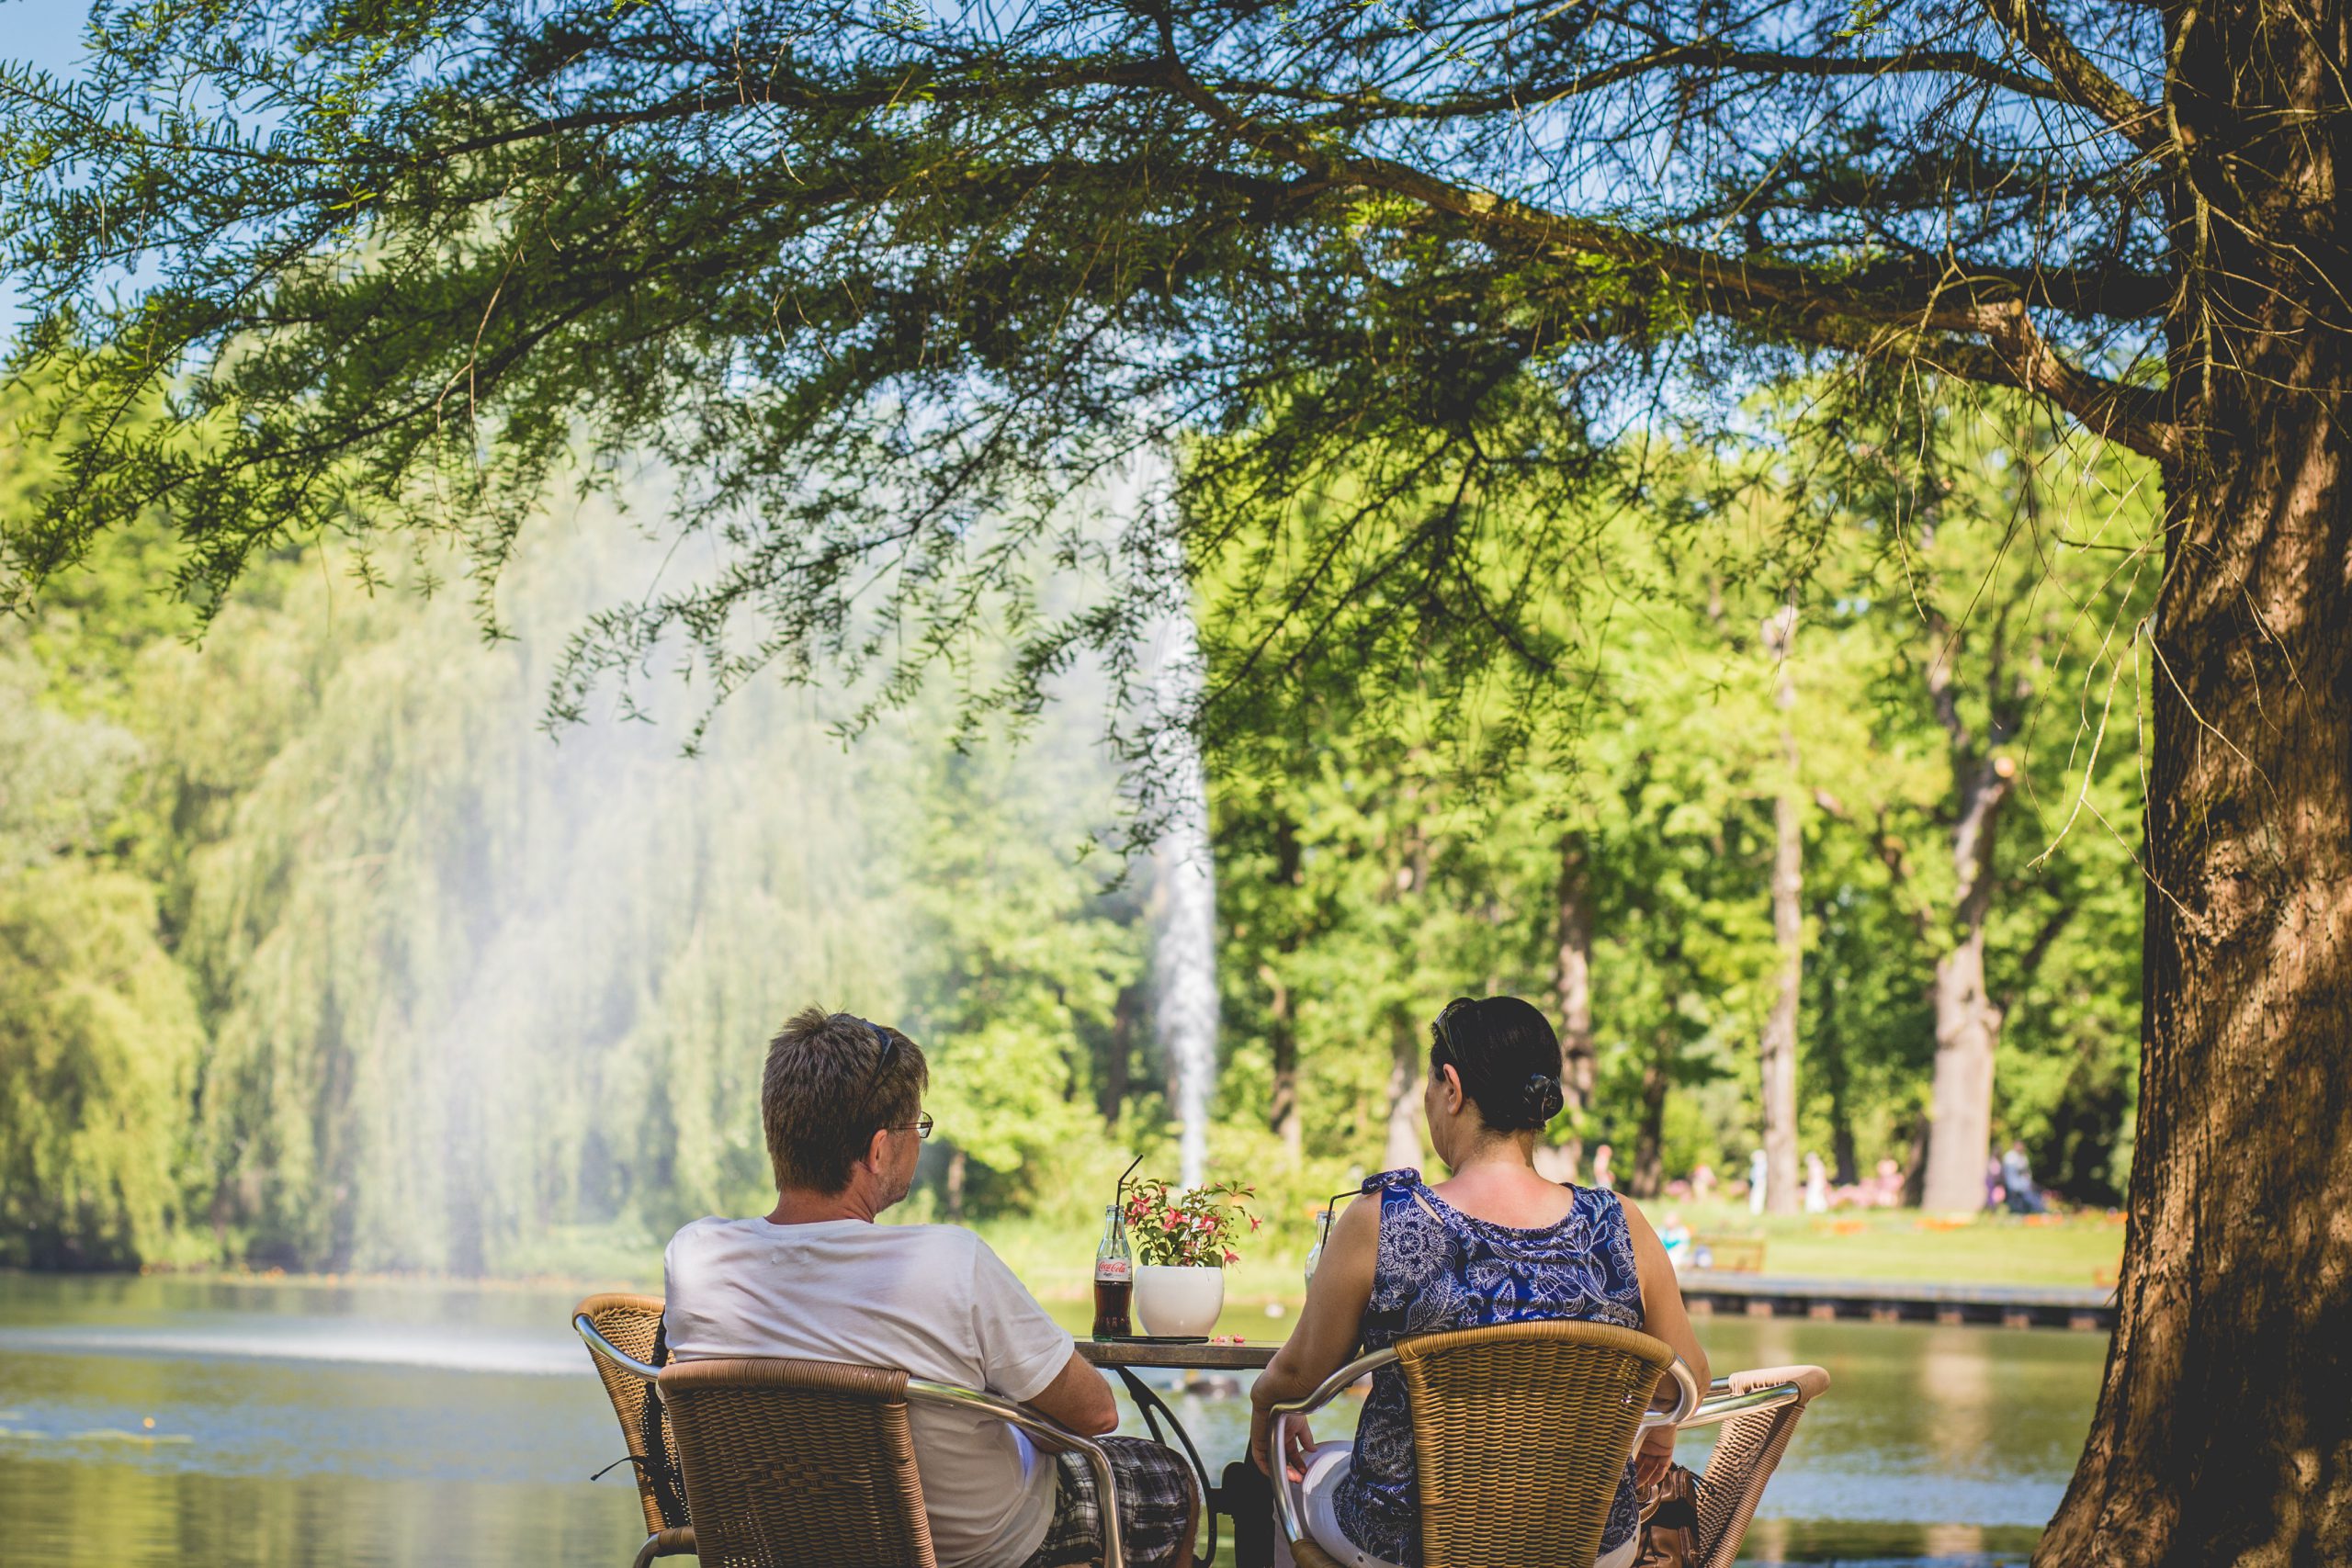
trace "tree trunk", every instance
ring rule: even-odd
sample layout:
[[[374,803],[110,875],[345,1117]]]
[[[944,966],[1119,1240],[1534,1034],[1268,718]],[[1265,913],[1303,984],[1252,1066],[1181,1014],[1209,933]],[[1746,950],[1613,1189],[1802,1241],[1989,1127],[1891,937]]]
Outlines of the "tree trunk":
[[[1672,1035],[1667,1029],[1659,1030],[1650,1059],[1645,1064],[1642,1083],[1642,1114],[1637,1129],[1634,1156],[1627,1185],[1629,1196],[1643,1200],[1656,1198],[1663,1187],[1663,1116],[1671,1080]]]
[[[1144,997],[1141,987],[1131,986],[1122,990],[1114,1005],[1108,1059],[1104,1070],[1099,1110],[1105,1122],[1115,1125],[1123,1115],[1124,1102],[1130,1091],[1135,1023],[1143,1008]]]
[[[1556,901],[1557,919],[1555,999],[1561,1021],[1563,1116],[1557,1124],[1566,1130],[1556,1145],[1537,1145],[1537,1169],[1553,1181],[1574,1180],[1583,1162],[1579,1119],[1591,1104],[1596,1067],[1590,985],[1592,916],[1589,843],[1582,830],[1571,830],[1562,837]]]
[[[1803,971],[1802,875],[1802,817],[1797,793],[1801,756],[1791,720],[1796,696],[1790,664],[1796,614],[1792,604],[1764,622],[1763,647],[1780,663],[1775,705],[1781,714],[1781,740],[1787,774],[1775,799],[1775,851],[1770,890],[1780,975],[1774,1002],[1764,1027],[1760,1045],[1762,1139],[1766,1158],[1766,1204],[1770,1213],[1791,1215],[1799,1212],[1798,1139],[1796,1125],[1795,1055]]]
[[[944,1178],[944,1207],[946,1218],[953,1223],[963,1218],[968,1162],[966,1151],[958,1146],[950,1155]]]
[[[1272,1056],[1272,1080],[1268,1111],[1269,1127],[1282,1138],[1288,1162],[1295,1168],[1303,1153],[1303,1130],[1297,1083],[1297,1046],[1289,990],[1272,964],[1261,966],[1260,977],[1269,991],[1268,1018],[1269,1045]]]
[[[1956,942],[1937,963],[1932,988],[1936,1044],[1929,1111],[1931,1122],[1921,1203],[1929,1211],[1974,1213],[1983,1207],[1987,1163],[1991,1156],[1991,1106],[2001,1013],[1986,990],[1984,966],[1985,926],[1992,902],[1995,830],[2016,769],[2010,758],[1996,754],[1973,769],[1962,784],[1960,812],[1951,840],[1957,877]]]
[[[1401,1012],[1392,1019],[1392,1066],[1387,1090],[1387,1107],[1384,1169],[1419,1168],[1423,1158],[1420,1096],[1423,1079],[1416,1038],[1410,1023]]]
[[[2327,248],[2261,243],[2176,190],[2177,261],[2188,284],[2172,358],[2186,450],[2166,473],[2166,558],[2152,636],[2142,1081],[2117,1324],[2091,1436],[2066,1496],[2035,1556],[2040,1565],[2341,1563],[2352,1540],[2352,1422],[2340,1390],[2352,1383],[2344,1313],[2352,1266],[2352,321],[2316,268],[2344,276],[2342,184],[2352,160],[2340,66],[2352,53],[2352,6],[2331,0],[2301,13],[2240,3],[2166,12],[2177,72],[2170,97],[2192,143],[2230,158],[2226,193],[2249,203],[2256,233],[2317,229]]]
[[[1850,1072],[1838,1027],[1838,955],[1834,953],[1817,965],[1816,1026],[1813,1035],[1814,1050],[1828,1100],[1835,1183],[1847,1186],[1859,1180],[1859,1162],[1852,1125]],[[1827,905],[1816,907],[1816,925],[1827,929]]]
[[[1991,1155],[1990,1114],[2000,1015],[1984,994],[1984,936],[1981,928],[1937,963],[1933,983],[1936,1047],[1930,1106],[1931,1133],[1922,1198],[1924,1208],[1940,1212],[1974,1212],[1984,1207],[1985,1177]]]
[[[1262,965],[1259,976],[1269,989],[1269,1045],[1272,1057],[1272,1081],[1268,1110],[1269,1127],[1281,1137],[1289,1165],[1296,1168],[1303,1155],[1303,1120],[1298,1099],[1297,1044],[1291,996],[1283,974],[1275,964]],[[1302,853],[1295,824],[1283,818],[1275,824],[1275,876],[1278,886],[1288,890],[1300,881]],[[1297,952],[1302,939],[1295,920],[1287,924],[1276,943],[1277,955],[1286,959]]]

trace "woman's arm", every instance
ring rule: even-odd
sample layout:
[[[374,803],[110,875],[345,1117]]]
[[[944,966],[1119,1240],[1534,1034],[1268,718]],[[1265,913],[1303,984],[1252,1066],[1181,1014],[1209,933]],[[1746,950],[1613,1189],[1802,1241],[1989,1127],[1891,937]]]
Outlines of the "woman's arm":
[[[1708,1359],[1690,1323],[1672,1264],[1651,1225],[1634,1202],[1622,1201],[1634,1249],[1644,1309],[1643,1329],[1670,1346],[1682,1359],[1703,1393],[1711,1380]],[[1650,1429],[1636,1458],[1638,1477],[1645,1484],[1663,1473],[1672,1456],[1675,1428],[1664,1427]],[[1670,1403],[1678,1396],[1670,1377],[1661,1377],[1659,1391]]]
[[[1361,1337],[1363,1318],[1371,1295],[1377,1258],[1380,1195],[1374,1194],[1357,1199],[1335,1219],[1297,1325],[1253,1386],[1250,1455],[1261,1470],[1272,1474],[1268,1445],[1272,1405],[1303,1397],[1351,1358]]]

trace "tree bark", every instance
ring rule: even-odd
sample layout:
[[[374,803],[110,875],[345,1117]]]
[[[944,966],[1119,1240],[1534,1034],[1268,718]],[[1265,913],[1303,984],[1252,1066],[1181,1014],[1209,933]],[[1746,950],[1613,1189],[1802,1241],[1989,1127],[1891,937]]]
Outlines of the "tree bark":
[[[1560,1124],[1567,1130],[1555,1145],[1539,1145],[1535,1152],[1537,1169],[1550,1180],[1574,1180],[1583,1162],[1579,1119],[1591,1103],[1596,1074],[1590,983],[1592,914],[1589,840],[1582,830],[1570,830],[1562,836],[1557,896],[1555,1001],[1561,1022],[1563,1116]]]
[[[2257,203],[2243,228],[2201,207],[2213,169],[2174,190],[2177,268],[2187,283],[2172,355],[2188,452],[2166,472],[2166,561],[2152,629],[2142,1084],[2116,1330],[2088,1445],[2035,1562],[2068,1565],[2344,1562],[2352,1539],[2352,1421],[2340,1391],[2352,1382],[2344,1314],[2352,1258],[2352,310],[2312,268],[2346,277],[2343,181],[2352,164],[2341,63],[2352,55],[2352,6],[2328,0],[2303,13],[2241,2],[2165,13],[2176,73],[2169,97],[2190,146],[2228,155],[2227,195]]]
[[[1781,740],[1787,774],[1775,799],[1775,852],[1770,888],[1779,968],[1778,988],[1759,1042],[1767,1209],[1775,1214],[1794,1214],[1800,1210],[1796,1116],[1795,1062],[1803,972],[1802,875],[1802,813],[1797,795],[1801,758],[1792,722],[1796,693],[1790,667],[1796,612],[1792,604],[1764,622],[1762,644],[1780,667],[1774,702],[1781,716]]]

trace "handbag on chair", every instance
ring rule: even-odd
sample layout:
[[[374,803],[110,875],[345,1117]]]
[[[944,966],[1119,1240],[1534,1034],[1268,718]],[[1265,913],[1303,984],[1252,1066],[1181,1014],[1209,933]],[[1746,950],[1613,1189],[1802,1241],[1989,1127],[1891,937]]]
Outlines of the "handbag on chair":
[[[1690,1469],[1670,1464],[1656,1483],[1640,1487],[1637,1495],[1641,1520],[1634,1568],[1684,1568],[1697,1558],[1698,1516],[1696,1507],[1698,1477]]]

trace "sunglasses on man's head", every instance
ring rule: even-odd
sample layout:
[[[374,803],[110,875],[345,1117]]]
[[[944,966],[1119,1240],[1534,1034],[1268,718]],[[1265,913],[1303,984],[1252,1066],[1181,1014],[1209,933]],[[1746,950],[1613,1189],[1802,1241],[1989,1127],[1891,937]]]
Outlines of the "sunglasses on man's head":
[[[898,1050],[897,1038],[882,1027],[862,1019],[858,1019],[875,1036],[880,1044],[880,1049],[865,1080],[869,1086],[880,1080],[895,1058]],[[934,1127],[933,1118],[928,1112],[921,1114],[914,1123],[886,1125],[882,1130],[911,1130],[918,1132],[919,1141],[928,1141]]]

